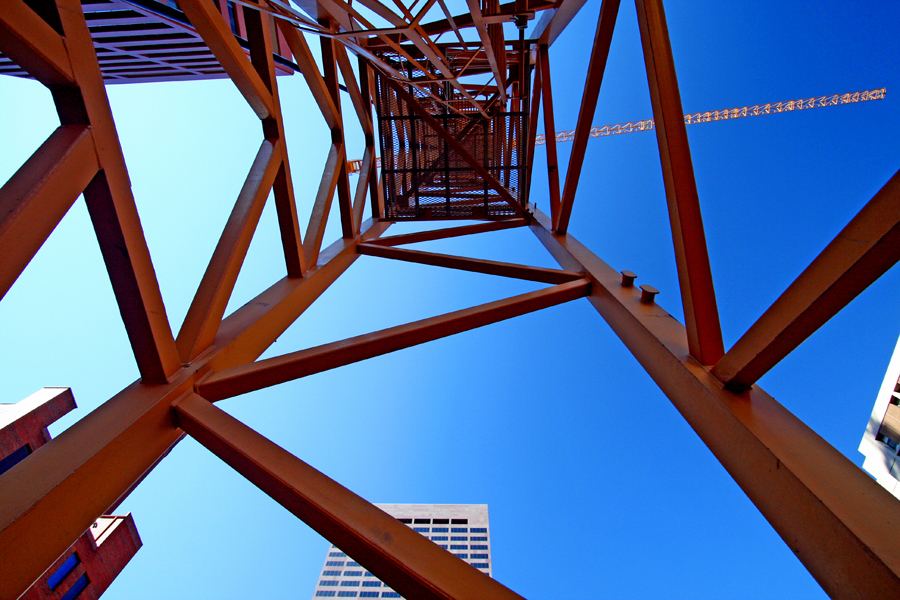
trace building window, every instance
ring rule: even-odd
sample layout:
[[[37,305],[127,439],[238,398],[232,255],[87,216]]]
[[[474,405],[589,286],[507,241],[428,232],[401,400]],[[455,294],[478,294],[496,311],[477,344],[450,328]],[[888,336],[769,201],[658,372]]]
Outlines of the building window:
[[[353,591],[340,591],[337,596],[340,597],[357,597],[357,592]]]
[[[360,592],[360,597],[368,597],[375,598],[379,597],[379,593],[376,591],[364,591]]]
[[[364,574],[365,577],[376,577],[370,572],[366,571]]]
[[[382,592],[381,597],[384,598],[400,598],[399,594],[395,592]]]
[[[487,528],[471,528],[469,533],[487,533]]]
[[[451,524],[468,524],[468,520],[464,518],[462,519],[453,519],[451,520]]]
[[[427,527],[413,527],[414,531],[421,533],[428,533],[430,529]]]
[[[60,567],[47,579],[47,583],[51,590],[55,589],[80,562],[80,558],[76,552],[66,559]]]
[[[461,541],[463,542],[468,541],[468,537],[464,536],[453,536],[450,541]]]
[[[431,524],[431,519],[421,518],[417,518],[413,520],[415,524]]]
[[[487,537],[482,536],[478,536],[476,537],[472,537],[471,536],[470,541],[481,541],[485,542],[487,541]]]
[[[358,587],[360,586],[360,582],[358,581],[342,581],[340,585],[343,587]]]
[[[363,571],[344,571],[344,577],[348,576],[361,577],[363,573],[361,572]]]
[[[231,1],[227,1],[227,7],[231,31],[237,36],[239,32],[238,27],[236,9],[235,3]]]
[[[432,524],[449,524],[449,519],[433,519]]]
[[[446,533],[448,532],[448,528],[444,527],[435,527],[433,528],[432,529],[432,533]]]
[[[347,557],[347,554],[343,552],[329,552],[328,556],[331,557],[343,558]]]
[[[338,576],[342,575],[340,570],[325,570],[327,571],[323,571],[322,576]]]
[[[338,585],[338,581],[334,580],[323,580],[319,582],[320,587],[321,586],[336,586]]]
[[[455,528],[451,528],[451,533],[468,533],[468,528],[461,528],[453,527]]]
[[[487,569],[489,568],[489,564],[487,563],[471,563],[471,566],[482,569]]]
[[[457,545],[451,544],[450,549],[453,550],[466,550],[468,549],[468,545]],[[477,548],[474,545],[473,548]]]
[[[405,524],[412,524],[412,519],[404,518],[399,518],[398,521]]]
[[[447,550],[448,548],[448,546],[443,544],[438,544],[441,548]]]
[[[358,563],[353,561],[348,561],[346,564],[347,567],[360,567],[362,566]]]
[[[342,561],[326,561],[326,566],[331,567],[342,567],[344,566],[344,562]]]
[[[470,548],[472,550],[487,550],[489,546],[485,545],[471,545]]]
[[[332,590],[318,590],[315,595],[318,597],[334,597],[336,594],[336,592]]]
[[[4,473],[32,453],[30,446],[26,444],[13,452],[1,460],[0,461],[0,474]]]
[[[382,586],[382,582],[378,581],[363,581],[362,586],[365,587],[380,587]]]
[[[82,574],[63,596],[60,600],[75,600],[80,596],[82,591],[87,587],[89,580],[86,574]]]
[[[484,560],[488,559],[488,554],[472,554],[471,557],[473,560],[478,559],[484,559]]]
[[[447,541],[449,537],[445,536],[433,536],[431,537],[432,541]]]
[[[462,559],[468,559],[468,554],[460,553],[454,553],[454,557],[455,556]]]

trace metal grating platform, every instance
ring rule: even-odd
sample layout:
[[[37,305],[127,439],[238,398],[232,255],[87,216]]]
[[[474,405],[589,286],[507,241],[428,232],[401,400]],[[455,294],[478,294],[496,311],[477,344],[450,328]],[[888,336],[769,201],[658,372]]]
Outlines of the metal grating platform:
[[[518,214],[517,209],[492,189],[446,141],[418,115],[412,113],[391,87],[379,75],[377,86],[377,99],[381,144],[381,159],[385,204],[385,217],[389,219],[464,219],[505,218]],[[515,200],[522,204],[526,165],[523,129],[527,127],[527,112],[488,112],[488,119],[477,112],[454,112],[445,105],[432,100],[415,87],[409,86],[408,91],[415,96],[456,140],[497,179]]]

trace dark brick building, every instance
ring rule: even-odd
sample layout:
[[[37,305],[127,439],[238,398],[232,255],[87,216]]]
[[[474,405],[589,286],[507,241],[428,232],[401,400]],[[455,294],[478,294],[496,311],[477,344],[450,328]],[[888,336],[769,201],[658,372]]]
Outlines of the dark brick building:
[[[99,598],[134,555],[142,544],[131,514],[123,516],[103,515],[27,590],[20,600],[94,600]],[[47,426],[77,406],[69,388],[45,388],[15,404],[0,404],[0,475],[13,467],[51,439]]]

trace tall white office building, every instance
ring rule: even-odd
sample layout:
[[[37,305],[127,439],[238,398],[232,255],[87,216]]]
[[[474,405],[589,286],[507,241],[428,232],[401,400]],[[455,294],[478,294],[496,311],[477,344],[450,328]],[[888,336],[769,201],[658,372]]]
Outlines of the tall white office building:
[[[491,577],[490,532],[487,505],[397,504],[377,504],[379,508]],[[398,594],[332,544],[329,550],[313,596],[314,600],[321,598],[402,598]]]
[[[895,496],[900,498],[900,431],[900,341],[899,339],[878,395],[865,433],[858,449],[865,457],[863,468],[873,476],[878,482]]]

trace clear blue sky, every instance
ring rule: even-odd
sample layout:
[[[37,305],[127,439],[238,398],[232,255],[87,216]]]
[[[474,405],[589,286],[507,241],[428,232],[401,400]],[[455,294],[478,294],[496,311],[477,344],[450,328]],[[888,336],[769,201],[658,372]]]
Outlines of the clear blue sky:
[[[824,598],[823,592],[587,302],[581,301],[220,403],[222,407],[371,502],[486,503],[490,506],[495,577],[525,597],[536,600],[614,598]],[[726,345],[736,340],[899,167],[898,3],[892,2],[667,2],[667,12],[684,108],[688,113],[887,86],[887,100],[688,127]],[[154,598],[310,598],[327,543],[198,444],[186,439],[119,508],[133,513],[145,545],[105,595],[108,600]],[[177,331],[262,137],[257,119],[229,81],[108,87],[143,224],[171,322]],[[15,402],[43,386],[72,386],[79,408],[50,429],[55,435],[138,377],[83,201],[78,201],[0,305],[0,402]],[[900,272],[892,270],[760,381],[762,386],[856,464],[862,463],[857,447],[899,330],[895,298]],[[680,319],[681,310],[655,134],[641,133],[591,140],[570,230],[616,269],[631,269],[661,292],[657,301]],[[271,356],[535,289],[535,284],[362,257],[264,356]],[[594,124],[652,117],[634,8],[627,0],[622,6]],[[0,77],[0,182],[6,179],[58,124],[48,92],[35,82]],[[327,152],[327,131],[300,76],[278,78],[301,221],[308,215]],[[591,0],[551,50],[557,128],[574,128],[599,2]],[[528,231],[516,230],[421,245],[430,250],[545,266],[556,265]],[[283,275],[274,209],[266,208],[228,311],[236,308]],[[547,210],[544,150],[538,150],[532,199]],[[362,135],[349,128],[350,155],[362,155]],[[397,224],[388,233],[413,230]],[[563,166],[570,146],[561,145]]]

